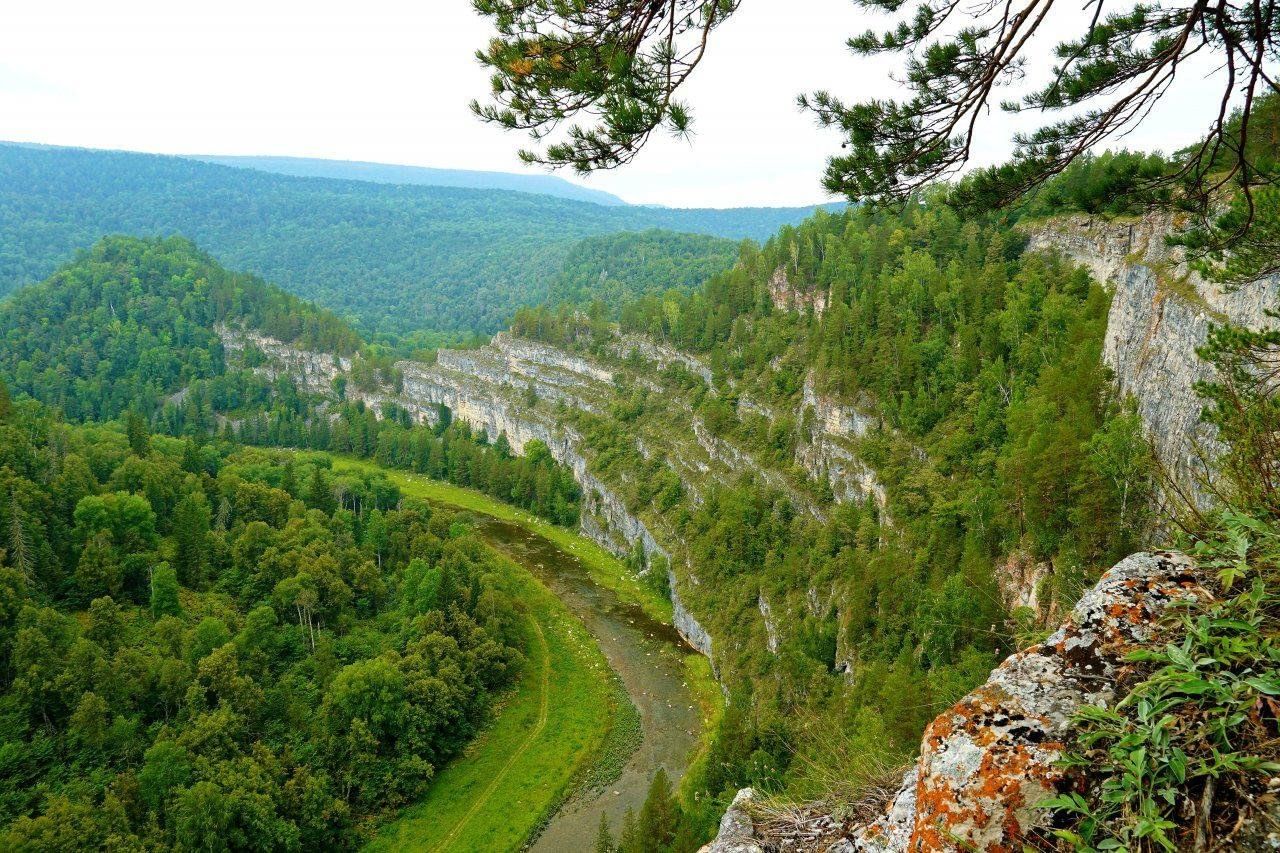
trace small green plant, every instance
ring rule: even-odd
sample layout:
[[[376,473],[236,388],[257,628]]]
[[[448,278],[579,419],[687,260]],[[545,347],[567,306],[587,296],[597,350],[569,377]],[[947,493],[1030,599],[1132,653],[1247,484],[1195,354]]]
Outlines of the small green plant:
[[[1249,802],[1247,788],[1259,775],[1280,772],[1275,720],[1280,694],[1280,648],[1275,635],[1280,602],[1272,591],[1280,563],[1280,529],[1236,512],[1223,512],[1218,530],[1197,542],[1193,551],[1201,566],[1216,573],[1219,596],[1202,596],[1173,610],[1169,634],[1181,639],[1129,656],[1144,672],[1142,679],[1115,708],[1089,707],[1077,714],[1075,740],[1064,759],[1065,766],[1090,778],[1089,794],[1067,793],[1043,804],[1072,819],[1069,827],[1054,831],[1057,839],[1073,849],[1141,851],[1203,849],[1218,830],[1229,834]]]

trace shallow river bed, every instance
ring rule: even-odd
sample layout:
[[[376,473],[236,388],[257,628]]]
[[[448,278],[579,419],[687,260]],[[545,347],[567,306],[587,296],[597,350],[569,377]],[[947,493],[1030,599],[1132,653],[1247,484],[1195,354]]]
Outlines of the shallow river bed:
[[[599,794],[574,796],[551,821],[530,849],[537,851],[591,850],[602,812],[607,814],[616,837],[627,808],[639,812],[656,768],[664,767],[674,783],[679,782],[699,742],[700,718],[694,695],[685,680],[683,657],[692,651],[673,628],[650,617],[639,606],[622,603],[612,591],[597,586],[577,558],[518,525],[478,514],[476,529],[489,544],[529,570],[565,603],[594,637],[640,713],[643,741],[624,767],[620,777]]]

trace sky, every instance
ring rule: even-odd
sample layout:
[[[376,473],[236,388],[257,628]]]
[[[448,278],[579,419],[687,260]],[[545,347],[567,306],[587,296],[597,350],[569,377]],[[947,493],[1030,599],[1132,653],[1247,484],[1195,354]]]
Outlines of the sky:
[[[487,91],[487,73],[472,56],[490,37],[488,22],[476,16],[467,0],[365,0],[338,4],[329,0],[222,0],[216,3],[182,3],[171,0],[48,0],[15,2],[0,14],[0,139],[175,154],[263,154],[330,158],[452,168],[522,171],[516,154],[526,138],[477,121],[466,104]],[[822,130],[794,105],[797,94],[823,87],[851,99],[901,92],[890,76],[896,63],[851,57],[843,43],[847,36],[884,23],[846,0],[744,0],[740,11],[716,32],[707,57],[681,92],[694,108],[694,135],[690,142],[660,137],[628,168],[574,180],[638,203],[690,206],[803,205],[827,200],[819,180],[827,157],[840,148],[837,133]],[[1187,118],[1216,97],[1203,69],[1189,68],[1176,93],[1123,145],[1168,150],[1193,141],[1203,128]],[[995,162],[1007,155],[1015,120],[996,111],[984,123],[974,148],[976,164]],[[1029,64],[1030,77],[1049,68],[1048,59]]]

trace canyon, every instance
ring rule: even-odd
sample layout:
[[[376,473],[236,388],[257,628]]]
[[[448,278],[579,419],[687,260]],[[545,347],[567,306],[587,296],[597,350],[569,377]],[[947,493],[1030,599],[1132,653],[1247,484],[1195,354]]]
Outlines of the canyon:
[[[876,850],[1000,848],[997,837],[1021,837],[1035,803],[1051,795],[1060,782],[1052,763],[1071,709],[1109,697],[1081,686],[1090,678],[1113,671],[1124,651],[1147,638],[1154,618],[1170,600],[1195,591],[1196,568],[1178,554],[1132,556],[1112,570],[1082,599],[1053,638],[1006,660],[986,684],[934,721],[925,737],[920,756],[878,818],[856,824],[826,820],[832,831],[817,849]],[[617,334],[603,353],[584,354],[503,333],[478,350],[439,350],[435,363],[397,362],[398,381],[362,389],[347,383],[345,395],[378,410],[395,405],[420,422],[435,423],[441,407],[494,441],[503,434],[517,452],[534,439],[545,444],[556,460],[571,468],[584,493],[580,532],[620,557],[640,556],[638,571],[667,571],[676,630],[718,668],[741,637],[709,630],[696,562],[654,506],[627,499],[628,473],[603,470],[583,423],[609,416],[615,404],[637,389],[662,392],[653,375],[673,372],[687,374],[714,394],[712,365],[646,336]],[[1196,355],[1215,322],[1261,328],[1280,295],[1280,275],[1226,288],[1205,278],[1166,240],[1180,225],[1171,215],[1154,214],[1124,221],[1075,216],[1024,226],[1029,251],[1057,252],[1088,268],[1112,293],[1103,353],[1120,393],[1132,398],[1161,465],[1199,502],[1206,502],[1207,465],[1222,448],[1211,428],[1201,424],[1194,383],[1212,377]],[[657,393],[661,432],[639,425],[627,435],[639,455],[673,473],[685,498],[697,506],[711,483],[732,484],[747,472],[759,482],[788,496],[797,510],[822,519],[833,501],[887,505],[885,488],[859,453],[859,439],[884,426],[873,400],[841,400],[822,394],[810,373],[791,412],[740,393],[735,406],[739,419],[791,420],[798,437],[789,460],[765,459],[710,429],[679,394]],[[327,395],[352,367],[350,360],[299,349],[248,330],[224,326],[219,330],[229,359],[244,359],[253,350],[261,373],[292,378],[304,390]],[[813,586],[787,599],[762,588],[753,608],[759,621],[736,630],[760,635],[772,654],[799,608],[839,616],[838,590]],[[1052,568],[1014,555],[994,569],[1007,605],[1029,607],[1045,622],[1059,616],[1036,592]],[[749,793],[744,791],[722,825],[721,837],[707,849],[720,853],[771,849],[752,824]],[[822,313],[827,294],[794,287],[780,269],[768,283],[775,309]],[[849,672],[855,663],[837,635],[836,668]],[[1116,609],[1138,614],[1127,622],[1107,618]]]

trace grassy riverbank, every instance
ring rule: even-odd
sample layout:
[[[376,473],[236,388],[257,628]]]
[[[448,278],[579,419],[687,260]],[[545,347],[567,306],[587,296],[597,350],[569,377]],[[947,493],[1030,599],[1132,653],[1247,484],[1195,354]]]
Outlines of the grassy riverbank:
[[[575,781],[598,759],[625,695],[620,697],[604,658],[580,622],[567,612],[563,604],[522,568],[506,560],[512,592],[528,607],[527,644],[528,662],[518,686],[507,698],[488,730],[458,759],[440,771],[423,800],[404,811],[397,820],[385,826],[367,850],[463,851],[517,849],[553,812]]]
[[[425,798],[380,832],[370,850],[426,850],[515,849],[548,819],[562,800],[581,784],[590,789],[596,776],[608,777],[629,754],[639,721],[629,701],[588,633],[559,600],[525,570],[506,560],[518,585],[517,597],[526,602],[532,618],[529,637],[530,662],[521,682],[498,713],[492,726],[459,760],[442,770]],[[640,605],[650,616],[669,624],[672,618],[671,602],[637,578],[619,559],[584,537],[478,492],[365,461],[334,456],[334,468],[383,472],[408,497],[426,499],[514,523],[579,559],[595,584],[611,591],[623,602]],[[707,659],[690,650],[684,660],[685,678],[698,703],[702,724],[701,745],[686,774],[686,782],[699,777],[725,703]],[[540,709],[549,694],[545,723],[539,728]],[[545,646],[538,642],[536,627],[540,627]],[[543,659],[532,654],[539,649],[546,650]]]

